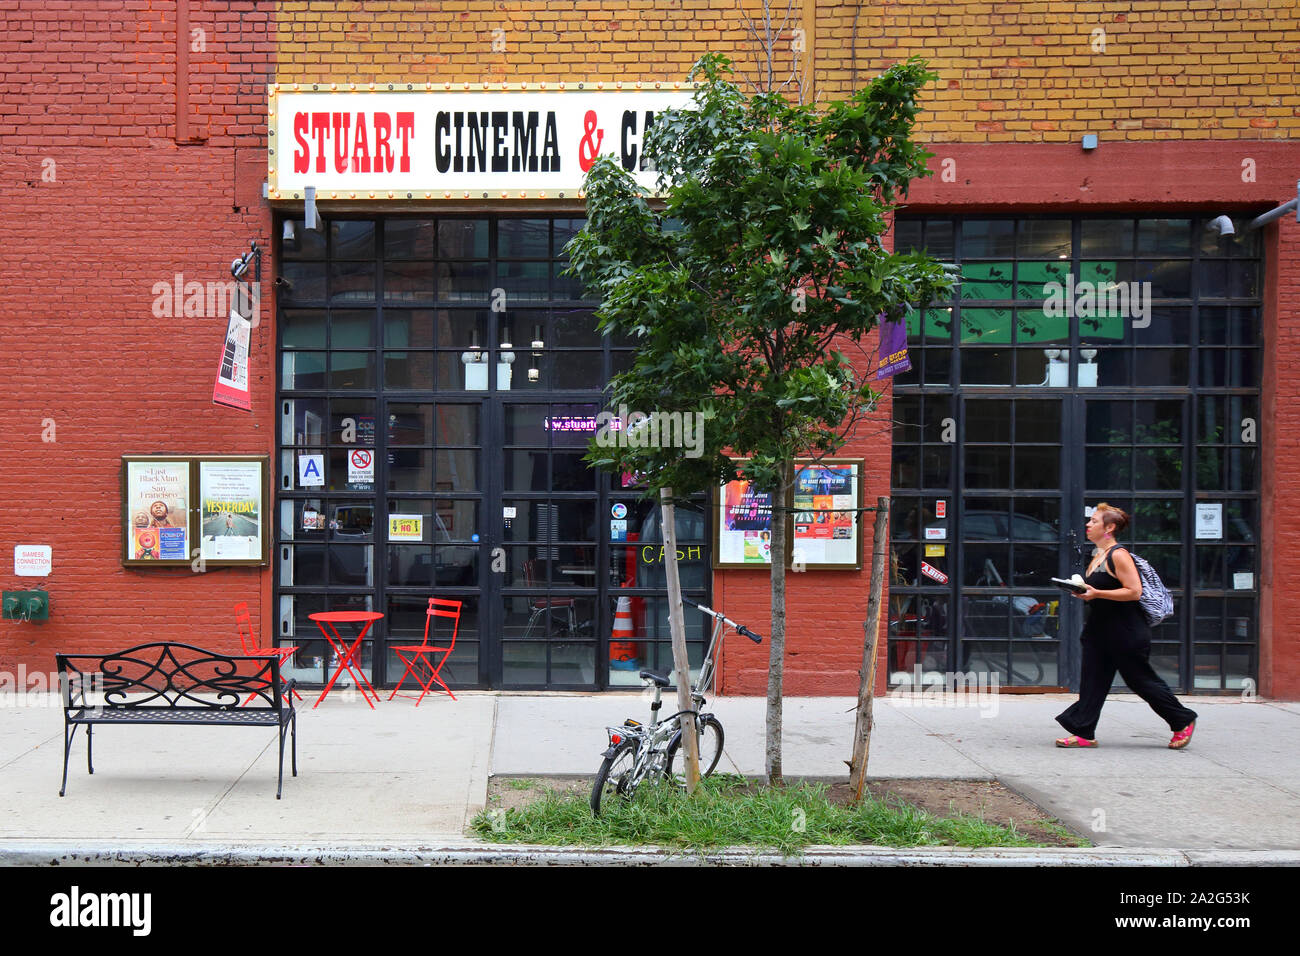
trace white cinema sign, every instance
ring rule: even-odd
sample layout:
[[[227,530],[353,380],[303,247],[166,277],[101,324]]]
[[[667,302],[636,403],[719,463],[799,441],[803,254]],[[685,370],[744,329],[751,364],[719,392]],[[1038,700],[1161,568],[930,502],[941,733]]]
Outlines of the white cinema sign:
[[[641,151],[644,133],[662,110],[692,106],[692,85],[660,83],[637,89],[594,89],[594,84],[566,84],[563,89],[541,89],[535,83],[478,91],[433,89],[434,84],[384,84],[385,91],[312,92],[271,85],[269,109],[269,193],[271,199],[301,199],[307,186],[315,187],[317,199],[423,200],[427,199],[576,198],[593,160],[599,154],[613,154],[648,193],[655,189],[655,172],[646,166]]]

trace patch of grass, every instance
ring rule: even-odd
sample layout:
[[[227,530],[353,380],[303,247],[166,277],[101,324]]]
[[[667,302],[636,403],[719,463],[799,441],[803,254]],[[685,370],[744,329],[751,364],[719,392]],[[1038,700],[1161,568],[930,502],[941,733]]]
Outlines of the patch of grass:
[[[514,790],[530,790],[535,786],[534,782],[526,779],[509,779],[505,781],[505,785]]]
[[[1091,842],[1073,833],[1057,820],[1042,818],[1023,822],[1030,832],[1025,838],[1032,842],[1017,845],[1038,846],[1048,846],[1053,845],[1033,841],[1032,833],[1036,830],[1055,836],[1065,845],[1075,847],[1093,847]],[[948,808],[952,813],[952,819],[971,819],[984,821],[983,813],[973,815],[954,810],[951,801]],[[1013,819],[1008,825],[997,825],[1013,833],[1020,833]]]
[[[1035,826],[1040,829],[1056,836],[1067,845],[1077,847],[1091,847],[1095,844],[1090,841],[1073,833],[1057,820],[1044,820],[1035,821]]]
[[[825,783],[804,783],[778,788],[756,787],[742,777],[716,775],[705,780],[692,798],[669,784],[644,784],[631,802],[612,797],[603,802],[601,818],[593,818],[586,794],[550,792],[526,807],[495,814],[479,813],[470,825],[481,837],[494,842],[558,845],[657,845],[686,849],[701,849],[741,845],[772,848],[790,856],[808,845],[842,845],[865,844],[905,848],[950,845],[966,847],[1029,847],[1045,845],[1014,828],[991,823],[972,815],[938,817],[902,801],[883,802],[867,796],[859,807],[840,806],[828,800]]]

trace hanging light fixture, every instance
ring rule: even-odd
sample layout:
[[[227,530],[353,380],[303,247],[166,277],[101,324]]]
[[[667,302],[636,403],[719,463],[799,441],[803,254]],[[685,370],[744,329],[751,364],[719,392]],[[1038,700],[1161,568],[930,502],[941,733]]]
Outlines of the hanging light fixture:
[[[541,353],[544,348],[544,343],[540,324],[535,323],[533,338],[531,343],[532,353],[532,358],[528,372],[528,380],[535,383],[540,380],[539,364],[542,357]]]
[[[484,390],[488,389],[487,376],[486,353],[479,349],[477,331],[472,338],[470,350],[462,352],[461,360],[465,367],[465,390]]]

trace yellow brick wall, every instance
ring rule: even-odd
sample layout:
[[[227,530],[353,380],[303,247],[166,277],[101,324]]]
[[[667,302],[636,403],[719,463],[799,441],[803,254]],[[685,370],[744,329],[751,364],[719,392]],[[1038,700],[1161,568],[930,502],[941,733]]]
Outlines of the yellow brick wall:
[[[1183,0],[1176,2],[1057,0],[1050,2],[948,2],[822,0],[818,3],[817,86],[822,95],[838,96],[858,84],[894,62],[916,54],[925,57],[941,78],[927,93],[919,133],[928,142],[1074,142],[1082,132],[1097,132],[1107,140],[1294,138],[1300,131],[1300,93],[1296,68],[1300,57],[1300,2],[1296,0]],[[852,57],[855,17],[857,57]]]
[[[450,0],[434,3],[393,0],[386,2],[285,2],[277,5],[277,81],[282,82],[509,82],[683,79],[699,56],[712,50],[730,56],[740,80],[760,79],[758,49],[742,13],[748,13],[761,30],[762,2],[735,3],[712,0],[552,0]],[[775,70],[778,82],[792,75],[789,38],[784,40]],[[802,0],[797,1],[785,34],[800,27],[797,17]]]
[[[1300,0],[1126,0],[1053,0],[1049,2],[918,2],[907,0],[817,0],[815,26],[805,20],[806,0],[772,1],[772,31],[779,27],[774,74],[778,83],[791,75],[793,29],[811,29],[817,98],[843,96],[892,63],[913,55],[925,56],[941,79],[928,90],[919,132],[927,142],[1069,142],[1086,131],[1121,140],[1293,138],[1300,132],[1300,98],[1296,70],[1300,57]],[[276,12],[278,82],[442,82],[681,79],[702,52],[719,51],[734,59],[740,79],[761,80],[765,61],[744,17],[763,30],[761,0],[493,0],[314,2],[279,3]]]

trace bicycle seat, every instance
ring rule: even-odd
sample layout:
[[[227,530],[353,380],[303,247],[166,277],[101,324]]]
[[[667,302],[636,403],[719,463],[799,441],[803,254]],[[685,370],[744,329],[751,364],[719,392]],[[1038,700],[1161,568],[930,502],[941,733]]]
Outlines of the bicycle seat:
[[[638,675],[643,679],[649,679],[657,686],[661,688],[667,688],[672,683],[667,677],[661,676],[647,670],[641,670]]]

